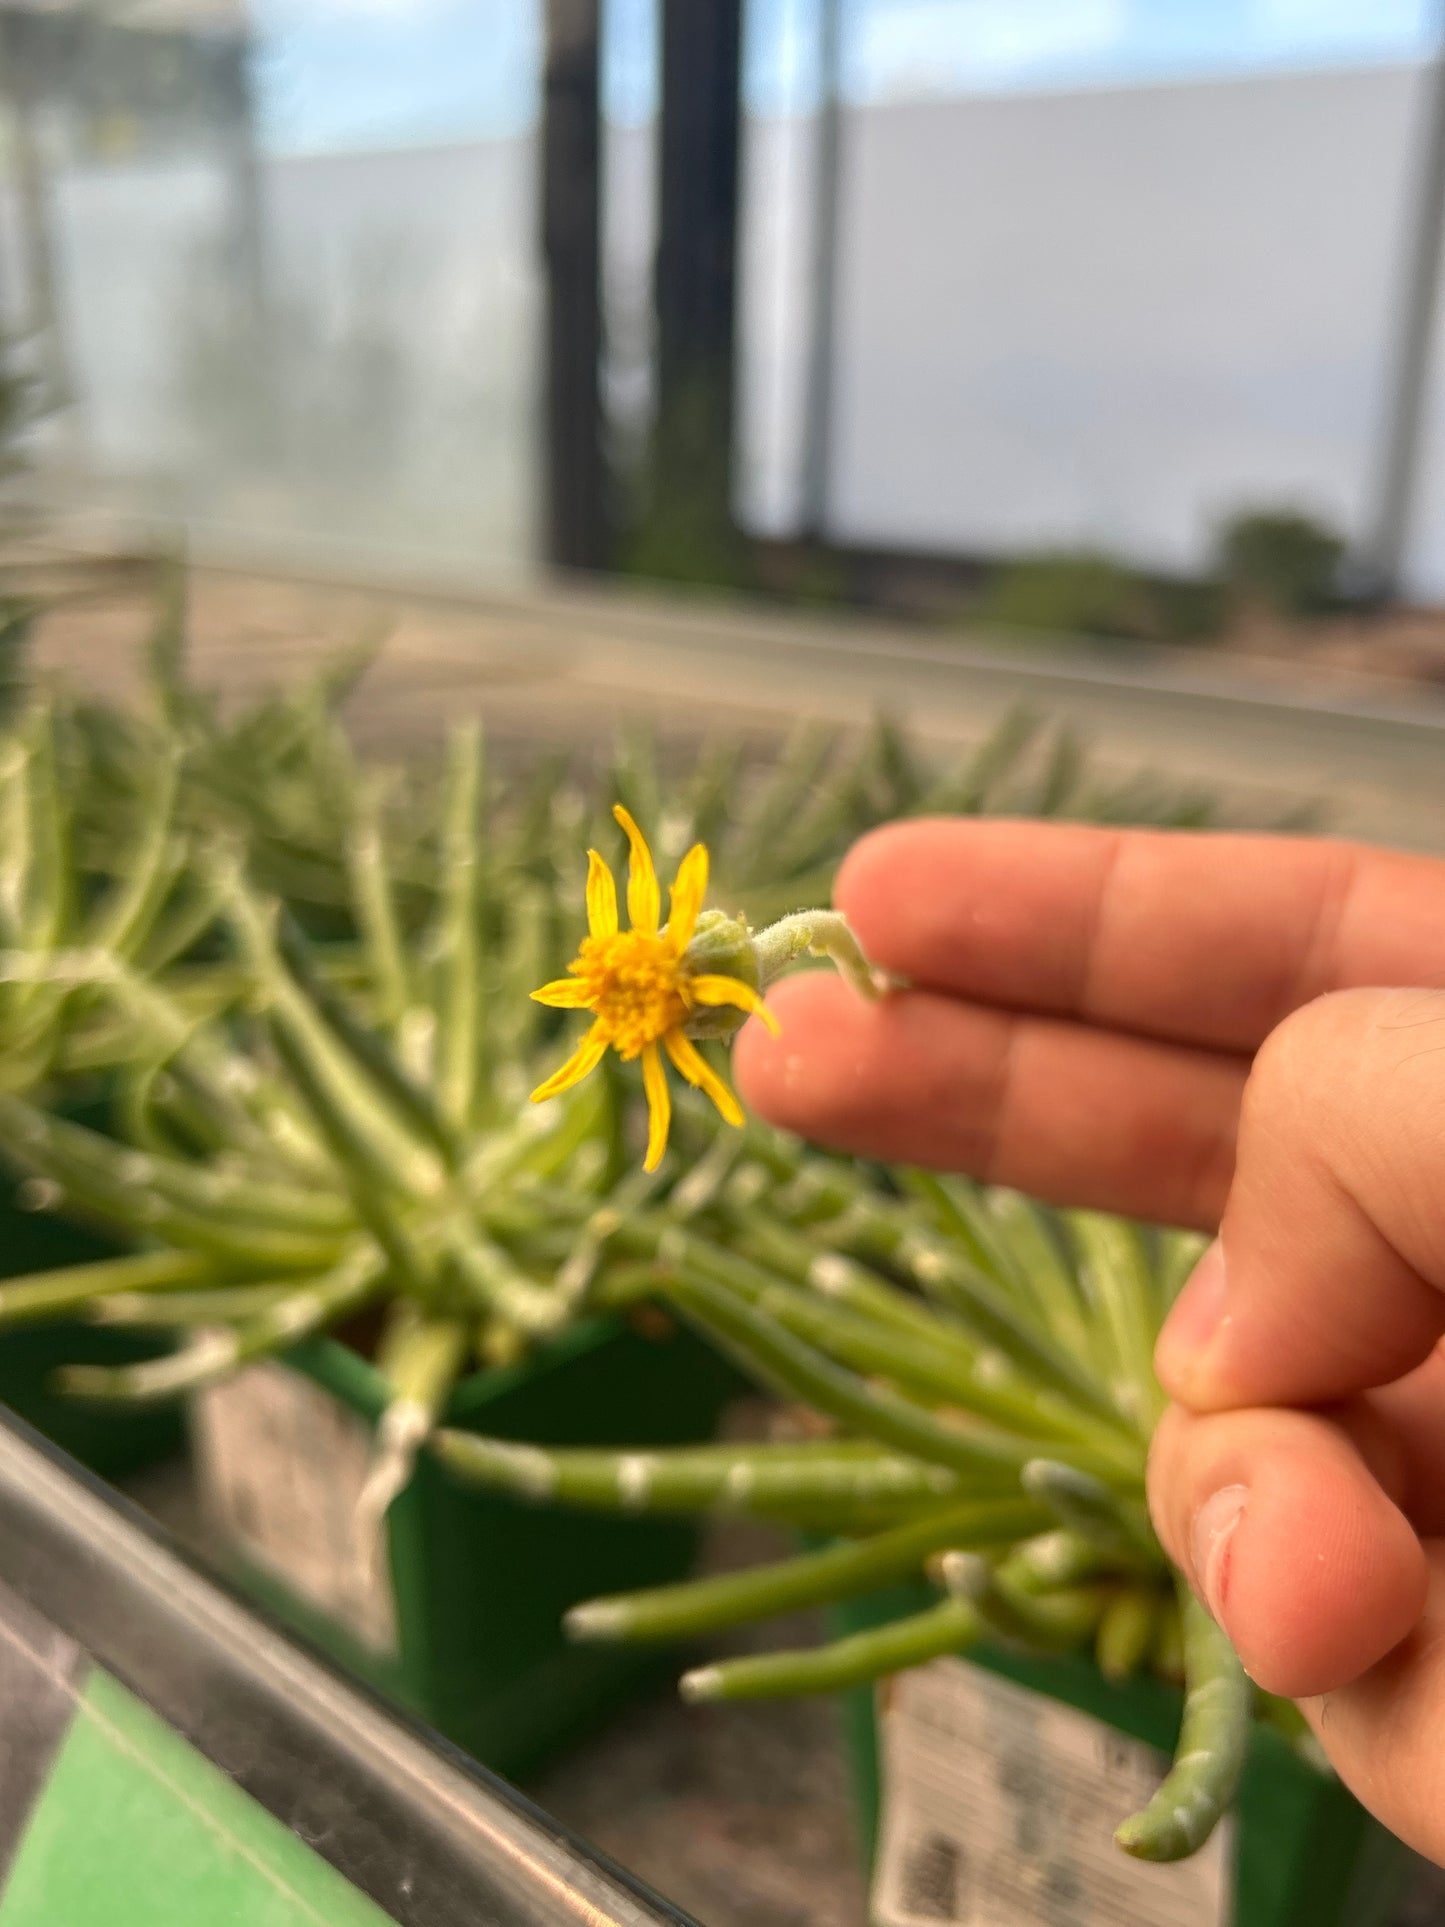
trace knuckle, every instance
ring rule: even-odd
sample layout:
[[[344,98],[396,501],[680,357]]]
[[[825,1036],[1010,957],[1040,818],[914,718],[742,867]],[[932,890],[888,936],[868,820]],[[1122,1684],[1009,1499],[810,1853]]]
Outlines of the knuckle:
[[[1445,1116],[1445,1094],[1438,1076],[1439,1053],[1445,1052],[1445,992],[1417,987],[1345,990],[1327,994],[1293,1012],[1272,1031],[1258,1051],[1245,1084],[1240,1113],[1241,1160],[1268,1143],[1299,1160],[1328,1167],[1352,1191],[1362,1184],[1371,1196],[1390,1201],[1392,1215],[1411,1217],[1422,1155],[1433,1157]]]
[[[1326,993],[1289,1013],[1268,1035],[1255,1054],[1245,1086],[1241,1115],[1243,1125],[1284,1121],[1296,1116],[1317,1117],[1319,1103],[1337,1109],[1342,1093],[1342,1080],[1359,1067],[1367,1040],[1386,1018],[1381,1002],[1406,995],[1418,998],[1419,993],[1350,989]]]

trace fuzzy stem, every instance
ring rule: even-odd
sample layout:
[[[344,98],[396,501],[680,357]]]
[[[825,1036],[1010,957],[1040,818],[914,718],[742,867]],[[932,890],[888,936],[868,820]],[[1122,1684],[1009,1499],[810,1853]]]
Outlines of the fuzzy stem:
[[[33,817],[31,807],[29,772],[31,752],[25,741],[13,736],[4,743],[0,777],[0,907],[9,940],[18,942],[24,938],[26,918],[26,885],[33,854]]]
[[[1038,1593],[1075,1585],[1098,1577],[1117,1564],[1096,1543],[1067,1529],[1056,1528],[1031,1538],[1018,1545],[1009,1557],[1010,1578],[1025,1592]]]
[[[1032,1200],[1014,1191],[996,1189],[974,1195],[977,1217],[996,1227],[1000,1249],[1006,1252],[1023,1291],[1032,1299],[1043,1329],[1073,1357],[1088,1358],[1092,1351],[1090,1323],[1079,1283],[1069,1263],[1066,1247],[1055,1234],[1055,1220]]]
[[[283,970],[273,980],[279,1017],[290,1024],[299,1045],[305,1048],[310,1040],[312,1061],[323,1075],[329,1063],[342,1080],[342,1093],[355,1092],[372,1100],[373,1114],[393,1128],[409,1134],[452,1171],[460,1160],[459,1140],[443,1118],[428,1086],[410,1077],[386,1038],[357,1015],[351,1003],[328,983],[308,943],[289,911],[283,909],[275,922],[276,953]],[[423,1175],[422,1186],[436,1181]]]
[[[855,991],[869,1001],[877,1001],[889,986],[889,981],[870,964],[845,918],[834,910],[806,910],[784,917],[756,934],[752,940],[758,966],[759,988],[765,990],[778,976],[807,953],[828,958]]]
[[[333,1158],[361,1221],[389,1260],[403,1286],[424,1300],[432,1296],[433,1277],[397,1210],[396,1194],[388,1170],[369,1143],[354,1130],[352,1117],[335,1099],[334,1093],[315,1071],[306,1053],[286,1027],[272,1015],[271,1033],[278,1055],[290,1074]]]

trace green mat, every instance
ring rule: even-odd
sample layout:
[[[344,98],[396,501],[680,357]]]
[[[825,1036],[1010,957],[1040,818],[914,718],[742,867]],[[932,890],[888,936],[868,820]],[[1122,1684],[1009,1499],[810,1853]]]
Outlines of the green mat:
[[[388,1917],[122,1686],[0,1586],[0,1927],[278,1927],[382,1927]]]

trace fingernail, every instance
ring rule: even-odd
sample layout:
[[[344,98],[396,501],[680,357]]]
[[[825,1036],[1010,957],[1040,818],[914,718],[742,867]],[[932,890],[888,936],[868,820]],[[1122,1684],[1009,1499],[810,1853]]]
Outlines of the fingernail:
[[[1162,1326],[1156,1350],[1156,1366],[1167,1387],[1172,1370],[1187,1370],[1207,1347],[1220,1325],[1225,1311],[1227,1286],[1225,1260],[1221,1242],[1216,1239],[1209,1247],[1186,1282]]]
[[[1223,1627],[1231,1542],[1249,1496],[1248,1486],[1234,1483],[1217,1491],[1201,1506],[1195,1517],[1191,1533],[1191,1561],[1196,1582],[1214,1619]]]

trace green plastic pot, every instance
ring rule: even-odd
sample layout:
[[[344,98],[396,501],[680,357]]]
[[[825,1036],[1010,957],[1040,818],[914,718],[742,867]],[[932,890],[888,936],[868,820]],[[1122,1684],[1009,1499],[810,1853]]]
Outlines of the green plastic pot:
[[[1387,1919],[1415,1860],[1406,1848],[1367,1814],[1339,1780],[1309,1764],[1280,1734],[1257,1727],[1239,1796],[1235,1827],[1231,1927],[1373,1927]],[[1085,1658],[1041,1658],[983,1645],[968,1652],[966,1659],[994,1674],[1093,1716],[1118,1732],[1169,1753],[1175,1743],[1181,1708],[1179,1693],[1153,1678],[1112,1685]],[[866,1687],[841,1696],[854,1783],[859,1836],[866,1866],[872,1866],[880,1819],[880,1740],[875,1693]],[[920,1609],[937,1598],[922,1587],[905,1587],[841,1605],[830,1616],[835,1636],[864,1630]]]
[[[525,1504],[469,1487],[424,1452],[411,1482],[388,1512],[384,1555],[394,1607],[394,1636],[385,1650],[363,1640],[346,1617],[323,1607],[233,1539],[226,1561],[233,1578],[289,1626],[350,1672],[414,1712],[482,1763],[515,1779],[527,1775],[675,1670],[669,1656],[645,1650],[567,1644],[560,1630],[563,1614],[585,1597],[675,1581],[687,1575],[697,1554],[697,1526],[653,1517],[622,1518]],[[608,1319],[584,1323],[518,1367],[477,1373],[457,1386],[446,1422],[504,1438],[560,1445],[649,1446],[703,1441],[713,1435],[722,1406],[741,1388],[738,1374],[690,1333],[672,1327],[655,1336]],[[385,1406],[384,1380],[360,1354],[327,1337],[299,1346],[278,1369],[299,1374],[370,1429]],[[252,1491],[248,1504],[265,1506],[265,1491]]]

